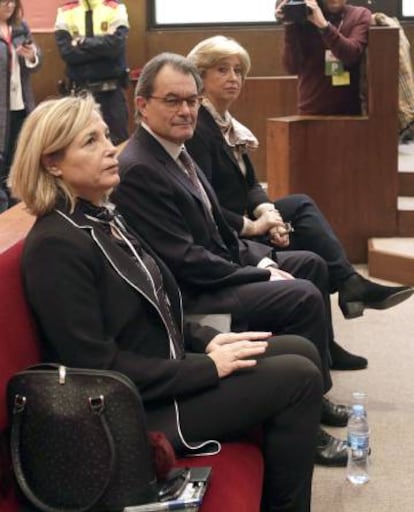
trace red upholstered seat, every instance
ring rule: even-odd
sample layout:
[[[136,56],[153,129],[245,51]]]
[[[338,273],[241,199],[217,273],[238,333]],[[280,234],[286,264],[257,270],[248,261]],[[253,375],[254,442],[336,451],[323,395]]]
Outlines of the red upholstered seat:
[[[0,338],[1,342],[0,353],[0,395],[2,399],[0,405],[0,430],[4,429],[7,421],[6,406],[4,398],[8,379],[16,372],[39,361],[39,352],[37,338],[33,320],[24,297],[20,268],[20,260],[23,244],[21,241],[0,255]]]
[[[259,512],[262,489],[263,475],[263,458],[258,445],[250,441],[243,442],[224,443],[220,454],[210,457],[202,457],[179,459],[177,463],[181,466],[212,466],[213,470],[209,487],[203,501],[200,512]]]
[[[8,379],[16,372],[39,361],[39,350],[35,326],[24,296],[20,268],[20,260],[23,244],[21,241],[0,255],[0,431],[6,427],[7,418],[5,394]],[[178,464],[182,466],[203,466],[208,465],[213,467],[211,482],[199,512],[259,512],[263,477],[263,459],[258,445],[250,441],[243,442],[225,443],[220,454],[209,457],[199,457],[179,459]],[[12,488],[7,496],[2,501],[0,496],[0,512],[18,512],[18,506]]]
[[[12,489],[11,489],[7,497],[7,498],[2,501],[0,501],[0,508],[1,512],[18,512],[19,508],[19,505]]]

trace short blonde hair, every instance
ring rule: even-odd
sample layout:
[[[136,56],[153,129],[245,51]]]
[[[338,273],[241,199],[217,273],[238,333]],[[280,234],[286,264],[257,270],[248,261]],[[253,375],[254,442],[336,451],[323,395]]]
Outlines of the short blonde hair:
[[[221,60],[227,57],[235,55],[239,57],[241,63],[243,80],[247,75],[251,66],[251,61],[248,52],[234,39],[221,35],[217,35],[201,41],[193,48],[187,56],[195,65],[202,77],[206,70],[216,65]]]
[[[23,200],[30,212],[37,216],[41,216],[54,209],[59,198],[63,196],[74,206],[75,198],[59,176],[55,176],[46,168],[45,159],[52,157],[60,158],[64,156],[66,149],[73,141],[79,132],[87,126],[94,111],[100,113],[99,107],[91,95],[86,94],[81,97],[73,96],[48,100],[41,103],[29,114],[24,123],[18,138],[15,154],[8,180],[8,184],[14,197]]]

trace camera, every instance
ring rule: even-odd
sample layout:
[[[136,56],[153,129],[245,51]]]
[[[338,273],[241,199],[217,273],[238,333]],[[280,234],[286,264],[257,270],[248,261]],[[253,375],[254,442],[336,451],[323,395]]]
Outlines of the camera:
[[[301,0],[289,0],[283,7],[283,11],[284,21],[291,22],[303,22],[307,20],[307,16],[312,13],[312,10],[306,5],[305,1]]]

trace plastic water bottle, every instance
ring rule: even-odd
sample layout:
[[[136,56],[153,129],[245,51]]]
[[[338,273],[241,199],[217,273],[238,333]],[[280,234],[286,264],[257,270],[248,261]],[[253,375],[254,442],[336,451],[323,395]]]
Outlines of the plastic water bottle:
[[[348,421],[347,434],[348,452],[347,479],[355,485],[359,485],[367,483],[370,479],[369,474],[369,435],[370,433],[365,408],[362,404],[353,404],[352,411]]]

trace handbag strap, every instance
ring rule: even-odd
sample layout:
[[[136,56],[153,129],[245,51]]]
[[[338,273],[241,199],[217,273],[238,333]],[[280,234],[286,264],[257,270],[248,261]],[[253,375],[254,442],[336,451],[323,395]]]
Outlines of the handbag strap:
[[[96,505],[103,495],[110,483],[115,465],[115,447],[114,440],[104,413],[103,400],[101,408],[95,403],[104,397],[100,397],[96,399],[90,399],[92,414],[96,414],[100,420],[101,425],[105,434],[109,449],[110,457],[106,479],[102,487],[94,498],[87,505],[75,508],[56,508],[50,506],[37,497],[30,487],[23,470],[21,459],[21,429],[24,409],[27,401],[25,399],[20,407],[15,407],[13,413],[13,419],[11,429],[11,455],[13,467],[17,481],[23,493],[30,502],[39,509],[44,512],[84,512]],[[94,405],[91,403],[95,401]]]

